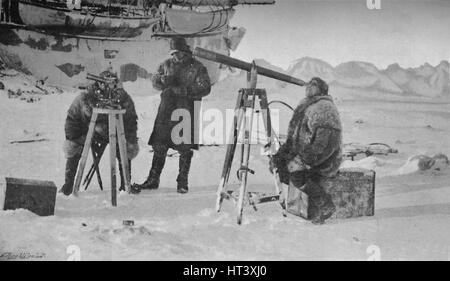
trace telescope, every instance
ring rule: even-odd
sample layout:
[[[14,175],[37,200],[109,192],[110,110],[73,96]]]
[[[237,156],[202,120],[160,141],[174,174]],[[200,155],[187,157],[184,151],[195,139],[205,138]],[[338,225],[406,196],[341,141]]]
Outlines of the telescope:
[[[98,102],[95,107],[101,108],[120,109],[120,101],[114,94],[115,88],[118,82],[117,78],[113,77],[103,77],[99,76],[89,73],[87,73],[86,79],[98,82],[107,85],[105,90],[96,89],[95,92]]]
[[[275,190],[275,195],[263,196],[256,200],[255,193],[247,192],[247,181],[248,173],[254,174],[254,171],[249,168],[249,166],[254,115],[257,112],[261,113],[264,124],[266,137],[269,143],[273,143],[276,140],[271,121],[271,116],[266,90],[261,88],[256,88],[257,78],[258,74],[281,81],[300,86],[305,86],[307,83],[297,78],[256,65],[255,62],[249,63],[204,49],[197,47],[192,54],[198,57],[243,70],[247,71],[247,88],[240,89],[237,99],[233,123],[229,136],[230,138],[228,143],[221,177],[217,192],[216,207],[216,211],[220,211],[224,199],[233,199],[237,204],[238,209],[237,220],[238,225],[242,223],[242,219],[244,204],[246,200],[256,209],[255,205],[261,203],[268,202],[272,202],[280,199],[281,184],[278,174],[274,172]],[[226,185],[228,181],[236,150],[238,144],[241,148],[240,167],[237,172],[238,178],[240,182],[240,188],[238,194],[234,196],[232,191],[226,189]],[[259,102],[259,108],[257,111],[255,106],[257,101]],[[283,216],[286,216],[286,208],[283,207]],[[252,113],[248,117],[249,110]]]
[[[270,69],[259,66],[237,59],[208,50],[198,47],[197,46],[193,52],[195,56],[205,59],[237,68],[250,72],[255,66],[257,74],[265,76],[271,78],[300,86],[303,86],[307,83],[302,80]]]
[[[108,85],[111,84],[117,83],[117,78],[112,77],[110,78],[106,77],[102,77],[89,73],[87,73],[86,79],[94,81],[101,83],[108,84]]]

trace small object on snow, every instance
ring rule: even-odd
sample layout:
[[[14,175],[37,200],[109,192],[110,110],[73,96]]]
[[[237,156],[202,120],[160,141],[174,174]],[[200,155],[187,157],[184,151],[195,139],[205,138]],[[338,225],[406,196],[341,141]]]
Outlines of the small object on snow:
[[[368,145],[364,145],[357,143],[347,143],[349,144],[344,144],[343,149],[343,156],[345,157],[349,157],[353,161],[355,156],[359,154],[363,154],[367,157],[374,155],[387,155],[391,153],[398,153],[398,149],[392,148],[388,145],[383,143],[372,143]]]
[[[25,100],[28,103],[33,103],[41,100],[41,98],[39,97],[33,97],[27,96],[29,97],[21,97],[21,100]]]
[[[20,95],[20,92],[19,91],[15,92],[9,89],[8,90],[8,98],[15,98],[19,95],[18,94]]]
[[[439,153],[441,154],[437,154],[432,157],[435,160],[443,163],[448,165],[449,163],[450,165],[450,162],[448,158],[445,154]]]
[[[37,83],[35,86],[35,87],[43,92],[43,94],[48,95],[49,95],[49,92],[41,86],[40,87]]]
[[[23,91],[19,88],[16,92],[13,91],[8,89],[8,98],[20,98],[20,100],[23,100],[29,103],[35,102],[40,100],[41,98],[38,96],[35,95],[40,95],[42,94],[38,92],[33,90],[31,91]]]
[[[10,144],[23,143],[31,143],[36,142],[49,141],[49,139],[45,138],[41,138],[37,139],[33,139],[23,140],[18,140],[10,141]]]
[[[447,156],[443,154],[438,154],[432,157],[432,158],[434,161],[434,165],[430,168],[435,171],[441,171],[449,167],[450,162]]]
[[[21,139],[16,140],[12,140],[11,139],[10,144],[19,143],[28,143],[45,141],[49,141],[50,140],[44,137],[45,134],[43,134],[39,132],[32,132],[25,130],[23,130],[23,136],[19,138]]]
[[[48,78],[48,76],[42,79],[40,79],[36,81],[36,85],[43,86],[44,86],[45,83]]]
[[[364,124],[364,123],[363,119],[358,119],[354,122],[357,124]]]
[[[448,168],[449,164],[449,160],[447,156],[443,154],[437,154],[436,156],[430,157],[426,155],[417,155],[410,157],[404,165],[399,169],[398,174],[406,174],[415,172],[420,171],[441,171]]]
[[[408,162],[412,162],[417,161],[417,163],[419,170],[423,171],[428,170],[435,164],[435,160],[432,158],[428,156],[424,155],[418,155],[411,157]]]
[[[357,143],[349,143],[343,145],[343,155],[346,157],[350,157],[353,161],[354,159],[354,157],[359,154],[366,154],[367,148],[367,147],[368,146]]]
[[[123,225],[126,226],[134,226],[134,221],[132,220],[123,220]]]
[[[88,225],[86,223],[82,223],[82,226],[85,227]]]
[[[390,147],[389,145],[382,143],[370,143],[368,149],[368,153],[370,153],[370,155],[377,154],[381,154],[386,155],[390,153],[398,153],[398,150]]]

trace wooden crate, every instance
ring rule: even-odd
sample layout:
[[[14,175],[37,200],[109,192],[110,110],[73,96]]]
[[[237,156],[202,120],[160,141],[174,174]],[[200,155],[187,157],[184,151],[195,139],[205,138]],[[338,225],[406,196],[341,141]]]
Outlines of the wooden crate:
[[[321,184],[326,192],[331,195],[333,202],[337,208],[332,218],[347,218],[365,216],[373,216],[375,203],[375,172],[370,170],[355,168],[347,169],[340,169],[339,173],[334,177],[323,180]],[[309,202],[308,196],[298,188],[290,185],[289,190],[287,207],[289,213],[302,217],[306,219],[310,219],[308,212]]]
[[[53,182],[47,181],[32,180],[28,179],[10,178],[6,177],[6,186],[4,206],[4,210],[13,210],[21,208],[29,210],[37,215],[44,216],[54,215],[55,204],[57,188]]]

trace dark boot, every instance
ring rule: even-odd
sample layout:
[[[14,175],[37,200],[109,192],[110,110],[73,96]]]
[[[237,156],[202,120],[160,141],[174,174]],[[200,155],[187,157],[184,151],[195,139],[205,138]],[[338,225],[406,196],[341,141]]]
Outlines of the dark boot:
[[[144,183],[140,184],[135,184],[136,187],[142,189],[147,189],[149,190],[158,189],[160,181],[160,176],[165,164],[166,158],[166,154],[168,149],[165,147],[158,147],[154,146],[154,152],[151,169],[150,168],[149,174],[147,179]]]
[[[193,155],[193,150],[189,150],[184,152],[180,152],[179,165],[179,173],[177,179],[177,192],[183,194],[188,192],[188,179],[191,162]]]
[[[312,223],[317,225],[324,224],[327,219],[328,219],[335,213],[336,209],[336,208],[332,201],[330,200],[328,203],[320,208],[318,208],[318,211],[316,215],[311,221]]]
[[[310,221],[314,224],[322,224],[329,218],[333,215],[336,210],[335,206],[332,201],[331,196],[325,192],[320,184],[315,182],[311,183],[310,181],[310,187],[308,191],[310,192],[311,214],[312,216]]]
[[[65,173],[65,182],[61,189],[60,188],[59,192],[64,194],[64,195],[68,196],[72,193],[73,189],[74,181],[76,174],[78,165],[80,158],[80,156],[76,156],[71,158],[67,158],[66,162]]]
[[[330,195],[326,194],[325,197],[325,203],[323,207],[321,209],[321,219],[324,221],[331,217],[335,212],[336,210],[336,208],[334,204]]]

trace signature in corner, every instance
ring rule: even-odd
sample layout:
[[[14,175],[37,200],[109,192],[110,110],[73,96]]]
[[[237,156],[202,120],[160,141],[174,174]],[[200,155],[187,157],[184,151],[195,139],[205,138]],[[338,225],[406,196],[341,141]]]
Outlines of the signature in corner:
[[[19,259],[23,260],[24,259],[40,259],[45,257],[46,256],[45,253],[39,253],[21,252],[17,253],[9,252],[3,252],[5,253],[0,253],[0,260],[14,260]]]

